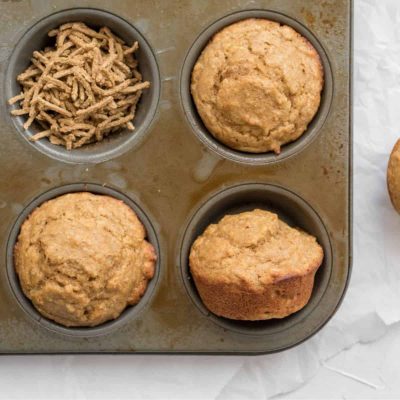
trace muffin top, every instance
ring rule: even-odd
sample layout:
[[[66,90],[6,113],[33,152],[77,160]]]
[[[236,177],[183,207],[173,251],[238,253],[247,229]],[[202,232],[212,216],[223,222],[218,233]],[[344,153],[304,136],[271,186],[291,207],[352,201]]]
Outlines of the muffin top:
[[[156,256],[154,249],[145,239],[146,233],[144,227],[130,207],[121,201],[111,197],[82,192],[64,195],[46,202],[34,210],[23,224],[14,251],[14,263],[23,291],[42,315],[66,326],[94,326],[119,316],[126,306],[136,304],[144,293],[149,279],[153,278]]]
[[[396,211],[400,213],[400,140],[398,140],[395,145],[391,153],[388,165],[387,172],[387,182],[389,194],[393,205]]]
[[[257,209],[247,212],[223,217],[219,223],[209,225],[203,234],[197,238],[192,247],[190,254],[190,265],[191,271],[195,278],[222,285],[230,284],[239,287],[243,290],[254,292],[263,292],[266,286],[296,276],[302,276],[314,271],[322,264],[323,250],[314,237],[300,230],[291,227],[279,219],[277,215],[271,212]]]
[[[196,63],[192,73],[191,92],[199,114],[208,130],[217,139],[231,148],[245,152],[258,153],[272,151],[280,153],[281,146],[295,140],[302,135],[318,110],[323,82],[323,68],[318,53],[306,39],[290,27],[269,20],[252,18],[237,22],[223,29],[215,35],[204,49]]]

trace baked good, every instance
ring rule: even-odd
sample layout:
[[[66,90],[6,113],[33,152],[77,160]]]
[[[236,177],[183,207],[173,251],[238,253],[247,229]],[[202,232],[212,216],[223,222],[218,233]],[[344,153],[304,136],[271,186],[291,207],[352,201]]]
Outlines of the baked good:
[[[389,160],[387,171],[387,186],[391,201],[396,211],[400,213],[400,138],[396,143],[391,153]]]
[[[156,255],[153,246],[145,240],[146,232],[133,210],[121,201],[111,197],[84,192],[63,195],[44,203],[33,211],[23,224],[14,251],[14,264],[23,292],[42,315],[67,327],[80,326],[96,326],[108,320],[117,318],[127,306],[136,304],[145,292],[148,282],[154,275]]]
[[[285,317],[303,308],[309,300],[313,288],[314,276],[323,259],[323,250],[314,237],[281,221],[275,213],[257,209],[252,211],[223,217],[220,222],[208,226],[203,234],[197,238],[192,246],[189,259],[191,273],[200,296],[206,307],[216,315],[237,320],[262,320]]]
[[[282,145],[294,141],[302,135],[318,110],[324,78],[323,68],[318,53],[309,42],[292,28],[269,20],[252,18],[237,22],[224,28],[214,36],[201,53],[193,69],[191,83],[191,92],[200,117],[211,134],[222,143],[234,149],[245,152],[258,153],[273,151],[279,154]]]

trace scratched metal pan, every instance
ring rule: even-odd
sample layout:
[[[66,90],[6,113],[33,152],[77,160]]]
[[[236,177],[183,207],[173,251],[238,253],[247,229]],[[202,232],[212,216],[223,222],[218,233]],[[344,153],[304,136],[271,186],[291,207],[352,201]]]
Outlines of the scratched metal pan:
[[[144,353],[263,354],[282,350],[300,343],[316,333],[333,316],[344,295],[351,271],[351,80],[352,0],[257,0],[250,3],[246,0],[222,0],[218,2],[178,1],[81,1],[78,9],[73,1],[33,2],[23,0],[0,3],[0,66],[1,70],[0,179],[0,354],[87,353]],[[14,271],[12,251],[22,221],[37,205],[60,194],[81,190],[109,194],[125,201],[140,217],[159,256],[156,275],[139,304],[125,310],[118,319],[94,328],[65,328],[40,316],[22,292]],[[199,118],[189,92],[190,73],[198,55],[214,33],[228,24],[247,17],[269,18],[292,26],[309,40],[319,52],[325,71],[325,82],[320,110],[301,139],[284,147],[281,154],[252,155],[231,150],[214,140]],[[36,131],[35,125],[26,134],[22,128],[23,118],[10,118],[6,99],[20,90],[14,79],[29,63],[30,54],[47,43],[46,32],[60,24],[71,20],[82,21],[93,27],[107,25],[128,42],[138,39],[140,46],[138,57],[143,77],[152,82],[151,88],[145,92],[138,106],[135,133],[121,132],[101,143],[70,152],[50,144],[45,140],[32,144],[27,138]],[[260,322],[241,322],[220,318],[208,312],[200,300],[189,271],[188,254],[192,243],[208,224],[218,221],[223,215],[256,208],[272,210],[290,224],[301,227],[317,237],[325,252],[324,262],[317,274],[311,300],[304,309],[285,319]]]

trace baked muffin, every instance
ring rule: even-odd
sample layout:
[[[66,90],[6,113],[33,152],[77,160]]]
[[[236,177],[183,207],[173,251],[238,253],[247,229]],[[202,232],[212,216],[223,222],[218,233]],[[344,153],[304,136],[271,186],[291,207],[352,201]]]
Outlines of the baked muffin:
[[[48,201],[34,210],[23,224],[14,251],[14,264],[23,292],[42,315],[67,327],[88,326],[95,326],[118,317],[127,306],[137,304],[147,288],[148,281],[154,276],[156,256],[154,248],[145,239],[146,233],[144,227],[130,207],[121,201],[111,197],[82,192],[64,195]]]
[[[303,134],[319,107],[324,78],[323,68],[318,53],[306,39],[290,27],[269,20],[252,18],[237,22],[224,28],[214,36],[202,52],[193,69],[191,81],[191,93],[200,116],[210,133],[218,140],[231,148],[244,152],[257,153],[273,151],[278,154],[282,145],[294,141]]]
[[[396,211],[400,213],[400,140],[398,140],[395,145],[391,153],[389,160],[387,171],[387,182],[388,190],[390,197],[392,203]]]
[[[314,237],[302,231],[291,227],[279,219],[276,214],[257,209],[252,211],[226,216],[218,223],[209,225],[203,234],[197,238],[192,246],[189,259],[191,272],[202,301],[209,310],[219,316],[237,320],[263,320],[286,317],[304,307],[310,299],[314,281],[314,276],[323,259],[323,250]]]

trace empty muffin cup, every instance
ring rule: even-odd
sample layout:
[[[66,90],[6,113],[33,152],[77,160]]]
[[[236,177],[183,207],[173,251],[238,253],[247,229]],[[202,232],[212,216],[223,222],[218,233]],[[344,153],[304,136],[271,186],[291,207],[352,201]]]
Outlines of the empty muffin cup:
[[[318,305],[323,297],[331,275],[332,265],[332,252],[329,235],[321,219],[309,204],[299,196],[288,190],[275,185],[256,183],[249,183],[235,186],[220,191],[203,203],[190,220],[184,233],[180,254],[180,263],[183,282],[189,296],[196,307],[210,320],[220,326],[230,331],[246,335],[271,335],[283,331],[289,332],[295,329],[299,322],[306,318],[313,318],[314,314],[318,313]],[[272,319],[260,321],[241,321],[220,317],[210,312],[202,302],[190,271],[189,262],[189,254],[193,243],[204,231],[209,225],[220,221],[225,215],[236,214],[256,209],[266,210],[277,214],[281,220],[293,227],[297,227],[314,236],[324,251],[324,259],[315,276],[314,284],[310,300],[301,310],[282,319]]]
[[[11,290],[26,315],[41,326],[51,331],[65,335],[75,337],[92,337],[106,334],[114,330],[136,318],[149,302],[157,286],[160,272],[160,250],[157,235],[153,224],[147,213],[137,203],[127,196],[113,189],[101,185],[85,183],[79,183],[62,186],[49,190],[31,201],[18,217],[12,228],[7,245],[7,275]],[[49,200],[54,199],[66,194],[76,193],[74,192],[85,192],[102,195],[106,195],[121,201],[129,207],[137,216],[139,220],[143,225],[146,231],[146,240],[153,246],[157,259],[154,265],[154,273],[153,278],[148,281],[147,287],[140,299],[135,305],[126,307],[117,318],[92,327],[83,326],[75,327],[67,327],[43,316],[34,306],[31,301],[27,298],[23,292],[19,278],[15,270],[14,250],[21,230],[21,226],[30,214],[38,207]]]
[[[97,163],[114,158],[139,145],[144,138],[155,116],[160,96],[160,75],[155,55],[150,45],[143,35],[132,25],[120,17],[109,12],[90,8],[73,8],[54,13],[38,21],[26,31],[17,43],[11,55],[4,78],[5,96],[7,100],[21,93],[21,87],[15,78],[30,65],[30,59],[34,51],[43,50],[46,46],[54,44],[54,38],[47,37],[49,31],[69,22],[83,22],[91,28],[96,29],[106,26],[130,46],[133,42],[138,41],[139,48],[135,53],[138,63],[138,68],[143,77],[143,81],[150,81],[150,87],[144,90],[138,104],[133,124],[135,128],[133,131],[123,127],[119,132],[112,133],[99,142],[85,145],[79,148],[68,150],[61,146],[53,144],[46,138],[33,142],[28,139],[43,130],[36,121],[26,131],[23,126],[27,118],[26,115],[16,116],[10,116],[11,122],[22,137],[33,147],[52,158],[65,162],[74,163]],[[7,106],[8,112],[16,106]]]
[[[256,165],[272,163],[285,159],[301,151],[310,144],[320,131],[328,115],[331,105],[333,90],[333,81],[332,72],[327,54],[318,39],[303,25],[297,21],[283,14],[266,10],[247,10],[234,13],[224,17],[215,22],[203,31],[194,42],[187,54],[180,74],[180,93],[183,110],[194,133],[205,146],[223,158],[242,163]],[[319,55],[324,72],[324,81],[320,104],[317,112],[303,134],[297,139],[282,146],[280,154],[276,154],[272,152],[254,153],[236,150],[224,144],[215,138],[206,127],[199,114],[191,94],[191,78],[193,69],[200,55],[213,36],[222,29],[236,22],[250,18],[267,19],[291,27],[310,42]]]

